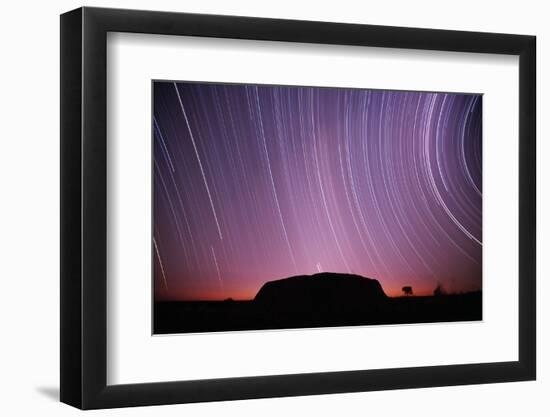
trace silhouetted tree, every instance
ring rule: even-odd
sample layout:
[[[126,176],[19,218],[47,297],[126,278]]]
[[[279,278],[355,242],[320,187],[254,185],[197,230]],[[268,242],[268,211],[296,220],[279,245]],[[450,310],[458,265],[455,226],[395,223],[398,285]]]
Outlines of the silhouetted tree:
[[[440,284],[439,283],[435,289],[434,288],[433,295],[436,296],[440,296],[445,294],[445,291],[442,285]]]
[[[413,290],[411,286],[404,286],[402,289],[403,292],[405,296],[408,296],[413,295]]]

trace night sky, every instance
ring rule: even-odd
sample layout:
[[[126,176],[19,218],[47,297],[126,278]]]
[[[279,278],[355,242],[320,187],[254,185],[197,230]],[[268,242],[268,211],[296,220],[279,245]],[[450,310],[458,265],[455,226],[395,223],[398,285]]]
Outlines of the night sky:
[[[322,271],[352,273],[378,279],[388,295],[400,295],[402,286],[411,285],[416,294],[430,294],[439,283],[449,292],[481,290],[482,236],[482,97],[478,95],[333,88],[158,82],[153,83],[154,199],[154,226],[153,247],[155,300],[196,300],[251,299],[266,281]]]

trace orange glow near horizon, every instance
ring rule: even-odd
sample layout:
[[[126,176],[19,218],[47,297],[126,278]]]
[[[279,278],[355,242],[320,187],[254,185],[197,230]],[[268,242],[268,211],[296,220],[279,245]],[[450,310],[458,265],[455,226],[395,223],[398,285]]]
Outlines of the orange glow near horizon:
[[[217,290],[211,290],[207,292],[196,292],[190,297],[188,293],[171,290],[164,293],[157,294],[156,301],[223,301],[229,299],[236,301],[246,301],[253,300],[263,284],[256,288],[247,288],[236,291],[227,291],[221,288]],[[383,290],[388,297],[399,297],[404,295],[402,290],[402,286],[411,285],[413,289],[413,296],[428,296],[433,295],[434,290],[438,284],[428,285],[419,285],[415,286],[404,281],[403,285],[384,286],[382,282],[381,283]],[[480,288],[472,288],[466,290],[454,291],[450,288],[445,290],[450,293],[474,291],[480,290]]]

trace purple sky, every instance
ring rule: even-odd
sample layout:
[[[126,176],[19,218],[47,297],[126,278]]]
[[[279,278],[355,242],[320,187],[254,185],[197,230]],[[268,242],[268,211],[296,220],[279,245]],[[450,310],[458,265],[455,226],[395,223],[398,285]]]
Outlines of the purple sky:
[[[416,294],[429,294],[440,282],[450,293],[481,289],[482,227],[481,125],[482,97],[477,95],[329,88],[154,82],[154,277],[155,299],[251,299],[265,281],[321,271],[354,273],[379,280],[387,295],[399,295],[402,286],[411,285]]]

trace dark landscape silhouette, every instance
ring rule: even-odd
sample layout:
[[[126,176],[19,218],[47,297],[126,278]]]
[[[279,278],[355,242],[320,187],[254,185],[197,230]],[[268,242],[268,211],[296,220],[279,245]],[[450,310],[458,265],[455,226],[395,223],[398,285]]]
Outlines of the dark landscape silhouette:
[[[241,301],[230,299],[222,301],[172,301],[154,302],[154,333],[157,334],[297,328],[305,328],[390,324],[467,321],[482,320],[482,302],[481,291],[456,294],[446,294],[436,288],[432,296],[414,296],[410,286],[403,290],[405,296],[388,298],[378,280],[350,274],[328,273],[320,273],[310,276],[302,275],[279,280],[266,282],[260,289],[253,300]]]

